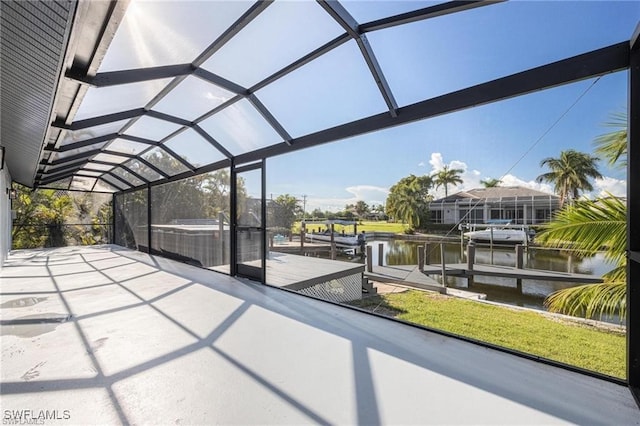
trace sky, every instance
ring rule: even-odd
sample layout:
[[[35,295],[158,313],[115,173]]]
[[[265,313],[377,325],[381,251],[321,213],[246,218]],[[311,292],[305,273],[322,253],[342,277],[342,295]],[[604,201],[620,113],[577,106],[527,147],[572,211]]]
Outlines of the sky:
[[[545,171],[540,166],[541,159],[558,156],[562,150],[571,149],[592,153],[594,138],[611,130],[604,125],[613,113],[626,110],[627,71],[609,75],[463,111],[267,160],[268,191],[276,194],[285,192],[307,196],[307,209],[337,210],[360,199],[372,204],[383,203],[390,187],[400,179],[410,174],[433,174],[445,165],[463,170],[463,184],[449,189],[449,193],[479,187],[481,179],[500,178],[504,185],[521,185],[553,193],[550,185],[535,183],[535,178]],[[370,41],[400,105],[404,105],[615,43],[629,37],[640,17],[640,2],[520,2],[511,10],[498,10],[501,5],[482,8],[482,17],[473,16],[481,9],[465,12],[454,21],[444,17],[419,23],[402,30],[382,32]],[[600,162],[600,170],[605,177],[595,182],[593,196],[609,191],[615,195],[624,195],[626,190],[626,172],[612,169]],[[397,47],[406,33],[416,31],[408,46]],[[444,196],[444,188],[432,192],[436,198]],[[476,19],[486,20],[487,25],[470,25]],[[355,2],[365,12],[370,3]],[[433,62],[446,56],[444,65]]]
[[[544,171],[539,162],[569,148],[592,153],[594,138],[610,130],[605,125],[612,113],[626,111],[627,75],[624,71],[437,117],[272,158],[267,160],[267,194],[287,194],[306,199],[306,209],[338,210],[361,199],[370,204],[384,203],[389,188],[404,176],[434,173],[446,165],[463,170],[463,182],[448,193],[478,187],[483,178],[501,178],[504,185],[522,185],[552,193],[552,187],[534,181]],[[400,107],[630,39],[640,19],[640,1],[521,1],[515,0],[365,34]],[[353,39],[254,93],[293,138],[386,111],[386,105]],[[135,0],[131,5],[101,66],[100,72],[190,62],[252,3],[211,1],[183,2]],[[246,88],[344,32],[314,1],[276,1],[201,66]],[[245,99],[200,124],[235,155],[278,142],[279,137]],[[192,75],[153,108],[192,120],[233,95]],[[167,81],[158,80],[112,88],[111,103],[90,89],[75,119],[84,118],[145,105]],[[344,5],[359,23],[431,5],[438,2],[346,1]],[[620,196],[626,192],[626,174],[600,163],[603,179],[594,183],[594,196],[606,191]],[[204,161],[201,141],[188,141],[199,136],[192,132],[168,143],[172,149],[190,159]],[[152,119],[131,128],[130,133],[140,136],[155,128],[157,140],[172,131],[155,125]],[[432,194],[437,198],[445,194],[442,188]]]

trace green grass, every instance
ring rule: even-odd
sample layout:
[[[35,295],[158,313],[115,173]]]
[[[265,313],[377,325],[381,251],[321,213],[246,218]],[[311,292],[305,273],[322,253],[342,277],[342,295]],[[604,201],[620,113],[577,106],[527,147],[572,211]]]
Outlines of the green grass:
[[[358,232],[364,231],[369,232],[380,232],[403,233],[406,228],[408,228],[408,225],[400,223],[391,223],[384,221],[363,221],[358,223]],[[293,233],[300,233],[300,222],[295,222],[293,229]],[[353,225],[345,226],[345,232],[353,232]],[[308,229],[313,228],[323,227],[323,225],[318,224],[316,225],[308,225]],[[342,226],[336,225],[336,229],[339,233],[342,229]]]
[[[613,376],[622,378],[626,377],[626,338],[624,334],[548,317],[539,313],[514,309],[418,291],[407,291],[402,293],[382,295],[369,298],[353,303],[353,305],[385,315],[463,336],[479,340]]]

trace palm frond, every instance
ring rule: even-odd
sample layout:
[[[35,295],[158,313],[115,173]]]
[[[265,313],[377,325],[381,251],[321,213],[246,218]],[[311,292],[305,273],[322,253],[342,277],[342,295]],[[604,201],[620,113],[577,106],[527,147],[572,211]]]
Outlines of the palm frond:
[[[574,287],[557,291],[553,293],[546,298],[544,303],[546,308],[551,312],[555,312],[570,315],[601,319],[605,316],[613,317],[617,313],[622,320],[626,315],[626,284],[624,281],[611,283],[591,284]]]
[[[555,216],[553,220],[545,225],[542,232],[536,237],[536,241],[550,247],[565,248],[571,248],[580,254],[587,255],[606,249],[605,255],[607,259],[619,265],[623,264],[625,260],[626,236],[626,205],[620,198],[610,197],[591,201],[580,201],[559,211]]]
[[[626,261],[625,264],[620,265],[609,271],[602,276],[605,282],[626,282]]]
[[[623,169],[626,168],[627,162],[626,158],[627,152],[627,116],[626,112],[611,113],[611,121],[605,123],[605,126],[614,128],[615,130],[599,136],[594,140],[595,150],[596,154],[606,159],[609,165],[618,167]]]

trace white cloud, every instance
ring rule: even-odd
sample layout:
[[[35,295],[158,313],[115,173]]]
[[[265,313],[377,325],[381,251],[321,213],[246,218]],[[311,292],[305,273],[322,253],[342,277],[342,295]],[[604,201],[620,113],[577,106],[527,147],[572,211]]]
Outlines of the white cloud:
[[[389,192],[388,188],[379,187],[370,185],[357,185],[355,186],[347,187],[345,190],[353,195],[356,201],[361,200],[368,202],[378,203],[383,202]]]
[[[450,194],[482,187],[481,181],[490,178],[486,176],[483,177],[480,171],[473,169],[470,170],[466,163],[458,160],[454,160],[447,164],[443,160],[441,153],[432,153],[430,161],[432,168],[430,175],[434,175],[446,165],[452,169],[460,169],[464,171],[461,175],[463,183],[458,185],[448,187],[448,193]],[[526,181],[508,173],[501,178],[501,186],[519,186],[553,194],[553,188],[549,184],[543,183],[538,183],[534,180]],[[444,197],[445,189],[441,187],[433,191],[435,199]]]
[[[424,167],[425,165],[426,164],[422,161],[418,163],[418,167]]]
[[[457,185],[448,187],[448,193],[450,194],[479,187],[480,186],[481,174],[478,170],[470,170],[465,162],[454,160],[447,164],[444,161],[441,153],[432,153],[429,163],[432,167],[429,175],[433,175],[444,168],[445,164],[451,169],[458,169],[463,170],[461,177],[464,183]],[[441,187],[436,190],[432,190],[435,199],[444,197],[445,193],[444,187]]]
[[[594,190],[591,195],[600,196],[606,196],[609,194],[616,196],[622,197],[626,197],[627,189],[627,184],[626,180],[615,179],[615,178],[604,176],[603,178],[594,180]]]
[[[307,201],[307,211],[309,212],[316,208],[326,211],[340,211],[348,204],[353,204],[360,200],[366,201],[369,205],[378,204],[384,204],[390,188],[368,185],[355,185],[343,189],[347,193],[342,197],[331,197],[323,198],[310,195]],[[432,169],[427,174],[432,175],[447,165],[448,167],[463,170],[461,176],[463,183],[455,186],[451,186],[447,189],[449,194],[482,187],[481,181],[491,177],[500,178],[499,176],[484,176],[481,171],[469,168],[465,162],[457,160],[446,163],[440,153],[432,153],[428,162]],[[605,195],[607,192],[616,196],[626,196],[626,181],[610,177],[594,180],[594,191],[586,196],[592,198]],[[511,174],[501,177],[501,186],[518,186],[533,189],[546,193],[553,194],[553,186],[547,183],[539,183],[534,180],[527,181]],[[444,187],[437,190],[433,189],[431,192],[435,199],[444,197]],[[426,166],[424,162],[419,162],[420,167]]]
[[[529,181],[525,181],[511,174],[506,174],[502,179],[502,186],[519,186],[536,190],[547,193],[552,194],[554,193],[552,186],[546,183],[539,183],[534,180]]]
[[[430,158],[429,163],[432,167],[432,172],[429,174],[432,174],[440,170],[444,167],[445,164],[443,160],[442,155],[441,153],[432,153]]]

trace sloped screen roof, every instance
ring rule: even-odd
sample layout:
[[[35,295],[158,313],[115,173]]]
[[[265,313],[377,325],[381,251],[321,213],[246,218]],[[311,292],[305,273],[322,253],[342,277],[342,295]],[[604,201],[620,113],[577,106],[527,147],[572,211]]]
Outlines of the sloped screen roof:
[[[65,186],[118,191],[236,164],[405,123],[467,107],[628,67],[628,42],[618,34],[630,35],[634,28],[610,30],[598,27],[598,14],[616,7],[609,2],[586,4],[559,2],[398,2],[278,1],[272,2],[136,1],[129,3],[112,40],[92,67],[67,68],[61,91],[77,86],[73,106],[52,124],[35,183],[41,186]],[[564,20],[573,20],[579,30],[567,35],[562,21],[547,19],[553,14],[564,14]],[[504,37],[522,42],[522,49],[505,52]],[[548,59],[565,62],[526,73],[521,72],[549,63]],[[490,66],[497,54],[510,57],[499,66]],[[512,75],[511,79],[492,85],[489,81]],[[573,11],[584,6],[589,18]],[[535,53],[544,50],[546,62]]]

